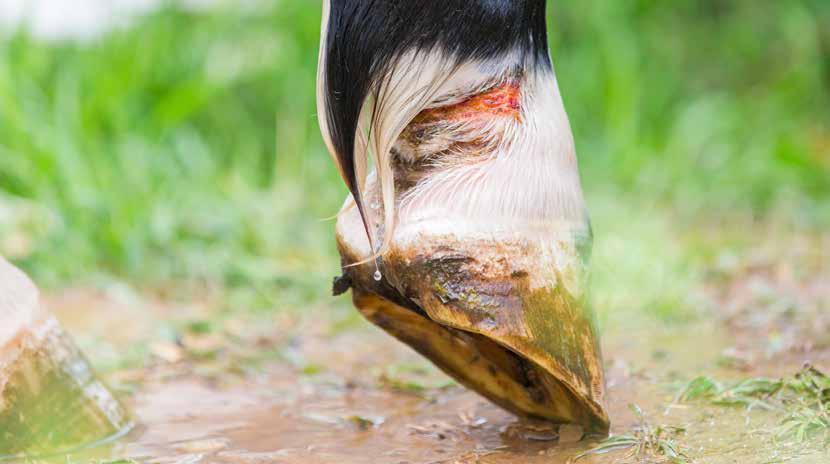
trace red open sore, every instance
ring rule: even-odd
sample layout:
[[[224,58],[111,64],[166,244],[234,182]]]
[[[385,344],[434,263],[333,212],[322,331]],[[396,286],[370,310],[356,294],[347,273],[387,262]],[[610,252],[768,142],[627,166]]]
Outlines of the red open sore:
[[[517,81],[507,81],[482,93],[470,97],[456,104],[425,110],[418,115],[413,122],[418,123],[424,123],[440,121],[458,121],[475,119],[485,117],[509,116],[518,120],[520,116],[520,87]]]

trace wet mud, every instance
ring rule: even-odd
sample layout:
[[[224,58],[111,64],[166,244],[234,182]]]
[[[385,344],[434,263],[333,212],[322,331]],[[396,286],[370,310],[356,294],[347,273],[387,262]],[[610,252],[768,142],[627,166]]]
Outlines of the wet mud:
[[[88,459],[126,459],[152,463],[568,463],[598,441],[563,431],[541,424],[522,422],[477,395],[455,384],[444,385],[449,380],[409,349],[368,325],[332,336],[303,327],[294,328],[310,335],[294,338],[286,347],[286,360],[273,360],[251,371],[217,377],[201,375],[197,365],[188,361],[160,364],[144,375],[137,390],[127,399],[140,425],[121,442],[71,457],[78,463]],[[739,374],[718,362],[734,335],[706,324],[669,330],[644,330],[606,336],[609,409],[613,434],[625,434],[639,422],[629,405],[637,404],[652,421],[686,428],[680,440],[691,462],[717,463],[826,462],[827,454],[821,450],[775,442],[771,432],[778,419],[772,413],[674,402],[679,382],[688,379],[691,372],[730,378]],[[580,458],[582,463],[662,462],[658,460],[625,459],[624,452]],[[387,378],[390,372],[382,366],[407,366],[397,380]],[[756,374],[781,367],[755,365]]]
[[[47,462],[81,462],[126,459],[149,463],[511,463],[566,464],[599,442],[576,431],[524,422],[455,383],[407,347],[363,319],[337,319],[353,309],[309,311],[306,315],[274,314],[269,321],[249,322],[224,321],[224,338],[212,333],[186,335],[175,343],[159,343],[154,334],[162,321],[210,316],[205,304],[170,305],[120,296],[101,296],[82,291],[50,296],[46,303],[96,363],[107,366],[110,352],[124,352],[137,345],[148,344],[152,360],[139,366],[104,368],[106,378],[130,408],[139,425],[130,435],[113,444]],[[614,436],[629,434],[642,422],[631,406],[636,405],[652,425],[683,429],[674,439],[689,463],[713,464],[829,463],[830,451],[817,441],[802,442],[777,435],[782,419],[781,411],[753,408],[716,406],[704,401],[678,402],[679,393],[694,377],[707,376],[726,383],[757,377],[793,376],[806,363],[830,373],[830,349],[826,341],[827,302],[826,267],[810,273],[811,279],[800,279],[788,269],[802,269],[801,260],[782,268],[752,265],[712,279],[712,313],[696,322],[650,326],[640,319],[625,324],[609,323],[602,335],[607,387],[607,405]],[[586,457],[575,462],[591,464],[672,462],[659,456],[630,456],[625,451]]]

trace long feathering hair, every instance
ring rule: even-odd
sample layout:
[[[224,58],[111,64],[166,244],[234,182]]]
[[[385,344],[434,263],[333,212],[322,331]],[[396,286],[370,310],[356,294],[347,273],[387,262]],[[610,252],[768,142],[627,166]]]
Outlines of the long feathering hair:
[[[395,219],[395,186],[390,153],[395,142],[411,121],[423,110],[431,106],[457,75],[481,74],[479,82],[483,85],[519,68],[533,67],[544,70],[550,69],[545,19],[545,0],[325,0],[318,74],[318,105],[320,112],[320,124],[326,143],[357,206],[373,251],[380,253],[364,200],[364,192],[370,156],[375,166],[383,204],[384,246],[391,240]]]

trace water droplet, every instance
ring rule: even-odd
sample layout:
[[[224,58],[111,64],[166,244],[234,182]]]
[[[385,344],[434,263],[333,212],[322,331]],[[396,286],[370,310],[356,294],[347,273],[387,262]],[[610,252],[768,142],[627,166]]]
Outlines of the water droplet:
[[[382,275],[380,271],[378,270],[376,270],[374,274],[374,280],[377,281],[381,281],[382,279]]]

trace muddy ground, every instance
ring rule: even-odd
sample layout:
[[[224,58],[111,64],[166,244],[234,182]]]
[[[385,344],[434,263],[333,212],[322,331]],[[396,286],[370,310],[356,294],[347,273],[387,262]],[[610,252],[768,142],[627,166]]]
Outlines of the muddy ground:
[[[539,424],[525,424],[451,381],[404,346],[360,320],[349,310],[314,310],[304,314],[216,317],[208,303],[171,303],[160,297],[140,297],[117,289],[105,292],[80,289],[51,294],[45,301],[77,338],[104,375],[134,411],[137,427],[119,443],[71,456],[70,461],[125,459],[151,463],[565,463],[597,445],[598,440],[576,436]],[[674,461],[658,453],[632,454],[631,450],[583,457],[579,463],[645,462],[751,463],[828,463],[830,456],[822,437],[800,440],[779,434],[784,411],[714,405],[706,401],[678,401],[678,396],[689,381],[701,374],[727,383],[747,378],[792,376],[806,363],[830,372],[830,282],[826,264],[806,245],[807,253],[785,256],[760,250],[711,270],[699,292],[714,311],[691,322],[679,324],[643,323],[604,327],[603,341],[608,383],[608,402],[614,435],[634,434],[644,419],[633,412],[639,407],[649,424],[669,430],[663,435],[682,456]],[[130,353],[142,362],[129,362]]]

